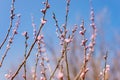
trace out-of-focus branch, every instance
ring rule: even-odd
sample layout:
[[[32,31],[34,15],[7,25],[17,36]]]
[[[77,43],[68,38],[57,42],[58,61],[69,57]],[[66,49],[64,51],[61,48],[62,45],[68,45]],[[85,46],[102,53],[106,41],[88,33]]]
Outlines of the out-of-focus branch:
[[[25,48],[24,59],[26,57],[27,53],[28,43],[27,42],[29,37],[27,32],[25,31],[23,34],[23,35],[25,38]],[[24,80],[27,80],[27,77],[26,73],[27,75],[26,63],[25,61],[24,68],[24,75],[23,76]]]
[[[108,55],[108,51],[106,51],[106,53],[104,57],[105,62],[104,65],[104,69],[103,76],[104,74],[103,80],[108,80],[107,74],[108,76],[107,71],[107,61]]]

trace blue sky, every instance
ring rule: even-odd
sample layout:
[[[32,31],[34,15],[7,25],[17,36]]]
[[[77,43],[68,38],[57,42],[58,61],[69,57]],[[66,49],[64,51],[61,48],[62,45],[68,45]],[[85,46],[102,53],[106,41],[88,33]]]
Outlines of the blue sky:
[[[42,15],[40,11],[43,7],[44,5],[40,3],[44,1],[45,0],[16,0],[15,5],[15,14],[21,14],[21,21],[20,26],[18,32],[19,33],[16,37],[13,44],[11,51],[10,49],[8,56],[9,54],[8,61],[9,59],[12,63],[12,60],[14,60],[14,57],[16,57],[15,59],[19,58],[18,54],[22,56],[24,49],[20,47],[25,45],[23,44],[25,43],[19,43],[21,42],[19,41],[24,42],[24,38],[21,34],[22,32],[27,31],[29,32],[29,36],[30,35],[34,34],[32,32],[33,30],[31,24],[31,15],[35,16],[34,17],[34,21],[37,26],[38,27],[40,23],[40,19]],[[95,16],[96,22],[98,29],[102,29],[105,33],[104,33],[106,37],[105,38],[108,42],[109,43],[114,38],[114,34],[120,34],[120,8],[120,0],[93,0],[93,5],[95,12]],[[56,29],[54,25],[54,21],[52,18],[52,12],[54,12],[55,13],[60,25],[61,25],[64,23],[65,13],[65,0],[49,0],[51,8],[48,10],[46,18],[47,19],[47,23],[44,27],[42,32],[46,37],[45,36],[46,41],[50,38],[56,36],[55,31]],[[81,21],[84,17],[85,23],[86,21],[86,26],[89,26],[90,9],[90,5],[88,0],[71,0],[69,16],[68,25],[68,27],[72,27],[75,24],[81,25]],[[10,20],[9,18],[10,14],[10,10],[11,0],[1,0],[0,3],[0,44],[3,39],[8,28]],[[0,51],[0,59],[6,47],[4,45],[4,49]],[[0,75],[4,75],[1,72],[2,70],[0,69]],[[29,43],[32,42],[32,37],[31,35],[31,39]],[[10,65],[11,63],[8,63],[6,59],[6,61],[4,61]],[[99,33],[97,34],[101,35],[103,34]],[[4,66],[8,66],[6,63]],[[16,19],[17,18],[15,18],[14,23]],[[11,53],[13,53],[13,55],[10,54]],[[5,67],[3,70],[6,69]],[[18,52],[20,53],[15,53]],[[12,58],[9,58],[10,57]],[[1,80],[1,77],[0,79]]]
[[[109,29],[115,29],[119,30],[119,24],[120,26],[119,20],[120,22],[120,18],[119,13],[120,15],[119,7],[120,7],[119,3],[120,1],[118,0],[112,1],[114,0],[93,0],[93,4],[95,11],[96,17],[100,16],[100,15],[102,16],[104,20],[102,20],[105,26],[107,24],[104,28],[108,26],[109,26]],[[41,5],[42,0],[34,1],[36,0],[30,0],[28,3],[28,0],[18,0],[20,1],[16,1],[15,5],[16,9],[15,12],[16,14],[19,13],[22,15],[21,20],[21,32],[23,29],[28,30],[32,30],[31,27],[31,15],[33,15],[35,20],[36,25],[39,26],[40,18],[43,15],[40,13],[40,9],[43,8],[43,5]],[[70,12],[69,17],[69,25],[78,24],[80,24],[80,20],[83,18],[87,21],[89,21],[89,16],[90,8],[88,0],[71,0]],[[46,29],[50,30],[53,30],[54,26],[53,28],[54,21],[53,21],[51,16],[53,11],[54,12],[55,12],[60,24],[64,23],[65,11],[65,1],[63,0],[52,0],[51,2],[50,0],[51,7],[49,11],[48,12],[47,19],[51,19],[48,22],[48,24],[51,23],[51,27]],[[0,32],[5,31],[7,30],[7,26],[9,26],[9,15],[11,2],[9,1],[3,0],[5,1],[1,1],[0,6],[0,11],[1,15],[0,16],[0,20],[1,24],[0,25],[1,27]],[[23,25],[25,26],[22,26]]]

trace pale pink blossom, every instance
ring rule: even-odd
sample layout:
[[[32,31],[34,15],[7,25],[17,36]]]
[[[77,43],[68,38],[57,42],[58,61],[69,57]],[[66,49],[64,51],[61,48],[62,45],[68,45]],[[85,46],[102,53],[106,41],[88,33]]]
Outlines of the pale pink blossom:
[[[25,79],[27,77],[24,75],[21,76]]]
[[[90,60],[90,54],[87,54],[87,60]]]
[[[8,79],[12,76],[9,74],[5,74],[5,78]]]
[[[74,33],[76,31],[78,26],[75,24],[75,26],[73,30],[71,31]]]
[[[83,31],[79,31],[79,34],[84,35],[84,32]]]
[[[47,21],[48,20],[44,20],[42,17],[41,22],[43,24],[45,24]]]
[[[81,73],[80,78],[82,78],[86,76],[84,75],[88,72],[89,68],[86,68],[84,72]]]
[[[44,15],[46,11],[46,9],[41,9],[41,11]]]
[[[84,40],[82,40],[81,46],[85,46],[85,44],[86,44],[88,40],[86,39]]]
[[[36,78],[36,74],[32,74],[32,78]]]
[[[36,68],[32,67],[31,72],[34,73],[35,73],[35,69]]]
[[[45,7],[50,8],[50,4],[46,4],[48,5]]]
[[[7,45],[7,49],[10,49],[10,45],[8,43]]]
[[[89,48],[93,48],[95,46],[91,43],[89,43]]]
[[[99,76],[101,76],[99,77],[103,76],[103,72],[100,72]]]
[[[9,43],[12,43],[13,41],[11,37],[9,40]]]
[[[85,74],[83,71],[80,76],[80,78],[82,78],[86,75]]]
[[[63,77],[63,73],[59,71],[58,75],[58,79],[64,78]]]
[[[106,71],[109,71],[110,69],[110,65],[106,65]]]
[[[71,41],[71,39],[65,39],[66,44],[67,43],[70,43]]]
[[[42,53],[45,53],[46,51],[45,47],[44,49],[43,47],[41,50]]]
[[[94,11],[92,10],[90,14],[93,15],[94,15]]]
[[[27,32],[25,31],[21,34],[24,36],[28,35],[27,34]]]
[[[39,35],[37,38],[37,40],[39,40],[43,39],[43,35]]]
[[[82,23],[80,26],[83,30],[84,26]]]
[[[41,77],[40,80],[47,80],[43,77]]]
[[[110,70],[110,65],[106,65],[106,68],[102,70],[104,71],[102,72],[108,73]]]
[[[17,14],[17,17],[20,17],[21,15],[22,14]]]
[[[13,34],[17,34],[17,30],[15,28],[13,31]]]

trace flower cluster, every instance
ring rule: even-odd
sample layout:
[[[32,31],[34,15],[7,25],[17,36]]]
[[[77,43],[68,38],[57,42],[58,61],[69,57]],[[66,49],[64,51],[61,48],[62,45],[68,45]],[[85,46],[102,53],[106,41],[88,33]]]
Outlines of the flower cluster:
[[[45,47],[45,44],[43,38],[44,38],[43,35],[39,35],[37,38],[37,42],[38,48],[37,46],[38,52],[36,55],[36,60],[35,67],[33,75],[34,80],[37,78],[37,67],[39,62],[40,62],[41,74],[42,75],[40,80],[46,80],[47,79],[46,76],[46,72],[47,68],[45,62],[47,62],[48,64],[49,61],[46,54],[45,53],[46,51],[44,47]]]
[[[47,2],[42,2],[45,6],[45,8],[40,10],[42,11],[41,12],[45,15],[48,8],[49,10],[50,6],[50,3],[49,5],[48,0],[45,1]],[[48,21],[44,19],[44,15],[42,19],[41,17],[41,24],[43,25]]]
[[[91,55],[94,51],[95,42],[96,36],[96,30],[97,32],[95,23],[94,18],[94,11],[92,7],[91,9],[91,19],[90,17],[91,22],[90,26],[91,26],[93,30],[91,31],[93,32],[91,36],[91,42],[89,44],[89,51]]]

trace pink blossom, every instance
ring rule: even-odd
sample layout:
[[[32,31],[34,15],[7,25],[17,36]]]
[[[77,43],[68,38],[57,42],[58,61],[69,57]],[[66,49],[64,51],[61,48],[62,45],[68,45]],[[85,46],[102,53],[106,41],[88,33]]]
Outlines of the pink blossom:
[[[90,43],[89,46],[89,48],[93,48],[94,47],[93,43]]]
[[[41,9],[41,11],[44,15],[46,11],[46,9]]]
[[[7,49],[10,49],[10,44],[7,44]]]
[[[12,43],[13,41],[11,37],[9,40],[9,43]]]
[[[32,23],[32,25],[35,29],[36,25],[36,24]]]
[[[87,54],[87,60],[90,60],[90,54]]]
[[[47,80],[43,77],[41,77],[40,80]]]
[[[94,17],[89,18],[92,20],[90,21],[94,21]]]
[[[110,65],[106,65],[106,71],[109,71],[110,69]]]
[[[32,78],[36,78],[36,74],[32,74]]]
[[[92,10],[90,14],[93,15],[94,15],[94,11]]]
[[[84,46],[88,40],[86,39],[84,40],[82,40],[81,46]]]
[[[100,72],[100,76],[104,75],[103,74],[103,72]]]
[[[79,31],[79,34],[84,35],[84,32],[83,31]]]
[[[49,8],[50,8],[50,5],[48,3],[46,7]]]
[[[72,29],[73,34],[77,29],[77,25],[75,23],[75,26],[73,30]]]
[[[20,17],[21,15],[22,14],[17,14],[17,17]]]
[[[95,26],[95,23],[91,23],[90,26],[93,26],[91,27]]]
[[[41,40],[41,36],[39,36],[38,35],[37,40]]]
[[[80,78],[82,78],[86,75],[85,74],[83,71],[80,76]]]
[[[64,73],[60,72],[58,74],[58,79],[59,79],[63,78],[63,74]]]
[[[13,31],[13,34],[17,34],[17,32],[15,28]]]
[[[27,34],[27,32],[25,31],[21,34],[24,36],[28,35]]]
[[[66,44],[67,43],[70,43],[71,41],[71,39],[65,39]]]
[[[38,41],[42,39],[43,39],[43,35],[39,35],[37,38]]]
[[[80,26],[83,30],[84,26],[82,23]]]
[[[8,79],[12,76],[9,74],[5,74],[5,78]]]
[[[24,75],[21,76],[25,79],[27,77]]]
[[[41,22],[43,25],[48,21],[46,20],[44,20],[42,17]]]
[[[43,47],[41,50],[42,53],[45,53],[46,51],[45,47],[44,49]]]

